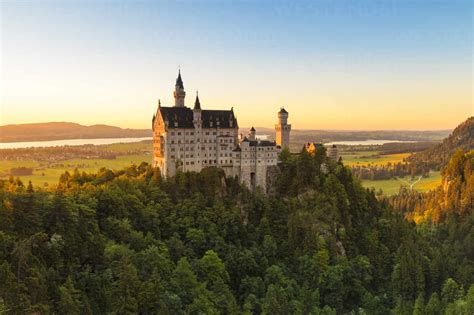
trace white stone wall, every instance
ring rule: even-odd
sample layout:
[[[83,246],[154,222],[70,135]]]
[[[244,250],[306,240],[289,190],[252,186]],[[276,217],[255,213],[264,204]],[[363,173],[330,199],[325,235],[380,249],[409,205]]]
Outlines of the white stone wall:
[[[233,152],[234,160],[234,174],[238,176],[241,182],[251,189],[256,187],[260,187],[266,192],[266,176],[268,167],[277,165],[278,161],[278,151],[276,146],[250,146],[250,142],[246,141],[242,141],[240,144],[241,151],[237,151]]]
[[[224,167],[229,167],[232,174],[232,167],[233,163],[232,152],[235,149],[238,131],[236,128],[192,128],[174,128],[168,130],[164,135],[166,152],[165,156],[166,162],[166,170],[162,173],[168,176],[172,176],[176,174],[176,162],[182,171],[193,171],[200,172],[202,168],[211,166]]]
[[[200,115],[195,113],[194,122],[195,128],[154,128],[154,150],[160,150],[159,154],[154,155],[153,165],[159,168],[164,176],[174,176],[178,170],[199,172],[206,167],[218,167],[223,169],[227,176],[237,176],[241,182],[251,189],[260,187],[266,192],[267,186],[267,168],[277,166],[279,149],[274,145],[267,146],[259,145],[245,141],[238,143],[238,128],[202,128]],[[241,151],[234,150],[240,145]],[[160,144],[156,145],[158,140]]]

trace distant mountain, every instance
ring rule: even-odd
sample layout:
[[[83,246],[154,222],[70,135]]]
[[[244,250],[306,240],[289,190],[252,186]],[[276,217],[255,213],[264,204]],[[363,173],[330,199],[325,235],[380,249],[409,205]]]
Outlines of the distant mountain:
[[[439,144],[426,150],[412,155],[408,160],[412,163],[421,164],[431,167],[429,168],[439,169],[445,166],[453,155],[459,148],[466,152],[474,149],[474,117],[470,117],[465,121],[455,128],[451,135],[450,135]]]
[[[323,143],[337,141],[348,141],[377,140],[389,140],[412,141],[440,141],[447,137],[452,131],[452,129],[446,130],[361,130],[323,130],[297,129],[293,128],[290,135],[293,142],[294,141],[303,143],[308,142],[319,142]],[[261,127],[255,127],[258,134],[268,135],[274,138],[275,130],[271,128]],[[240,128],[240,132],[247,134],[250,128]]]
[[[37,141],[72,139],[116,138],[141,137],[153,136],[150,129],[123,129],[119,127],[104,125],[102,124],[87,126],[69,122],[49,122],[43,123],[21,124],[0,126],[0,142],[14,142]]]
[[[290,150],[294,152],[299,152],[304,144],[310,142],[316,142],[325,143],[337,141],[353,141],[376,140],[416,141],[417,142],[437,142],[447,137],[453,130],[375,130],[371,131],[351,130],[318,130],[292,129],[290,136]],[[274,129],[262,127],[256,127],[257,135],[267,135],[272,139],[274,139],[275,133]],[[249,128],[240,128],[240,132],[245,135],[248,133]]]

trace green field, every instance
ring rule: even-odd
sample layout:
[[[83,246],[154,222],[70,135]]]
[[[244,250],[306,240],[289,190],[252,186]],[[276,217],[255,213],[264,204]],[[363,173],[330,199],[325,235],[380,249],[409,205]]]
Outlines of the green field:
[[[389,163],[394,164],[400,162],[404,162],[404,159],[408,157],[410,153],[393,154],[387,155],[382,155],[377,151],[362,151],[358,152],[341,152],[340,155],[342,156],[343,162],[346,166],[357,166],[378,165],[383,166]],[[369,188],[375,188],[377,191],[381,188],[385,195],[392,195],[398,193],[401,186],[403,185],[409,187],[413,183],[408,176],[404,178],[397,178],[386,180],[361,180],[363,186]],[[417,182],[418,177],[415,178],[416,184],[413,185],[413,189],[420,191],[427,191],[435,188],[441,184],[441,176],[439,172],[431,172],[429,178],[423,178]]]
[[[388,155],[382,155],[377,151],[361,151],[359,152],[341,152],[340,154],[346,166],[365,166],[370,164],[373,165],[385,165],[389,163],[394,164],[399,162],[403,162],[411,153],[392,154]]]
[[[62,161],[55,163],[51,163],[48,165],[34,161],[0,161],[0,172],[9,170],[15,167],[34,167],[33,175],[27,176],[18,176],[22,181],[26,183],[31,180],[34,185],[41,186],[46,186],[58,183],[60,175],[66,171],[73,172],[76,168],[80,171],[91,172],[95,172],[102,167],[113,169],[120,169],[133,164],[139,164],[142,162],[151,162],[151,154],[142,153],[144,154],[127,155],[119,156],[115,159],[74,159]]]
[[[392,195],[398,193],[401,186],[403,185],[408,187],[412,184],[409,177],[399,178],[387,180],[365,180],[361,181],[363,186],[367,188],[375,188],[376,192],[381,188],[385,195]],[[430,190],[435,188],[441,184],[441,177],[440,172],[430,172],[430,176],[426,178],[423,178],[415,184],[413,185],[413,189],[417,190],[422,192]],[[415,181],[418,179],[417,177]]]
[[[20,179],[26,183],[31,180],[34,185],[41,186],[48,186],[57,183],[61,174],[66,171],[73,172],[76,168],[80,171],[91,172],[95,172],[102,167],[113,169],[121,169],[132,164],[139,164],[142,162],[150,162],[152,157],[150,152],[144,152],[150,149],[150,142],[142,142],[138,143],[114,144],[105,146],[105,149],[123,154],[131,151],[136,152],[143,151],[143,153],[137,154],[122,155],[114,159],[74,159],[49,163],[30,160],[14,161],[0,161],[0,173],[6,172],[15,167],[30,167],[35,169],[32,176],[20,176]],[[370,164],[375,165],[385,165],[388,163],[395,163],[402,162],[410,153],[386,155],[380,155],[380,152],[374,151],[368,151],[366,152],[341,152],[344,164],[348,166],[354,166],[358,165],[362,166]],[[386,180],[362,180],[362,186],[369,188],[382,189],[385,195],[390,195],[396,194],[399,190],[401,185],[410,186],[411,184],[409,177]],[[439,172],[432,172],[428,178],[423,178],[413,185],[413,189],[420,191],[425,191],[436,188],[441,182],[441,177]]]

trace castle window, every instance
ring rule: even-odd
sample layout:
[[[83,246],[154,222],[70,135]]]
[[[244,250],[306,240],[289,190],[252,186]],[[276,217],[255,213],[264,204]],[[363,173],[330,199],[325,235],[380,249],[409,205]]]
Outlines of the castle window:
[[[181,132],[178,132],[178,135],[181,135]]]
[[[194,132],[189,133],[192,135],[194,135]]]

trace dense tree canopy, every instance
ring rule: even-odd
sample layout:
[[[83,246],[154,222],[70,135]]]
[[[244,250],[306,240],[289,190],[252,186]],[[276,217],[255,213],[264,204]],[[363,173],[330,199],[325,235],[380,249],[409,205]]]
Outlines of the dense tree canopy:
[[[215,168],[208,168],[199,173],[180,173],[169,179],[162,178],[158,170],[143,164],[118,171],[102,169],[97,174],[65,173],[56,187],[43,191],[13,179],[0,183],[0,313],[117,314],[337,314],[354,312],[360,314],[386,314],[392,311],[398,314],[469,314],[474,312],[473,217],[466,214],[463,224],[450,223],[434,228],[426,225],[423,229],[405,220],[400,212],[393,212],[388,202],[377,200],[374,192],[364,189],[343,164],[330,161],[322,151],[313,157],[304,151],[297,155],[282,152],[280,171],[272,193],[251,192]],[[452,256],[444,247],[454,245],[455,252]]]

